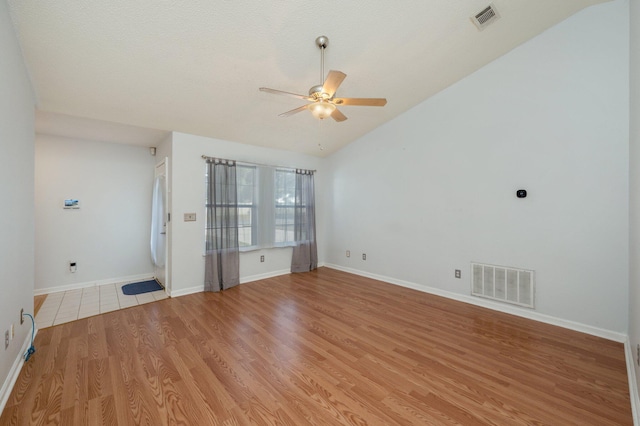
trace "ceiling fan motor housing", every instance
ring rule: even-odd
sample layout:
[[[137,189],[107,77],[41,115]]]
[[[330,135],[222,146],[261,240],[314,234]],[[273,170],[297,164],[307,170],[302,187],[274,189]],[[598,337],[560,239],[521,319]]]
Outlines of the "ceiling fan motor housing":
[[[321,85],[316,85],[310,88],[309,91],[309,96],[314,98],[315,99],[320,99],[325,98],[323,99],[328,99],[328,98],[327,94],[323,93],[323,84],[319,84]]]

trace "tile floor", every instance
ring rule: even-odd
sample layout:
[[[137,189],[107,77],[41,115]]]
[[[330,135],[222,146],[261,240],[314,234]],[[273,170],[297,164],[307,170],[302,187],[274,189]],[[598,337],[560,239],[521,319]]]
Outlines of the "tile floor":
[[[123,295],[121,287],[129,282],[111,284],[48,294],[35,318],[36,326],[40,329],[103,313],[164,299],[168,297],[164,290],[136,295]]]

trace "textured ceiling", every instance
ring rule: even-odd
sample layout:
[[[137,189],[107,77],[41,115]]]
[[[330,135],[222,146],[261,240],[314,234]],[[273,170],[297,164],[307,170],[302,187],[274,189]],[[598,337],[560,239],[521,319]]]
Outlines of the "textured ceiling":
[[[74,139],[104,142],[111,142],[150,147],[156,146],[167,137],[169,132],[100,120],[91,119],[44,111],[36,111],[35,121],[36,125],[36,131],[41,134],[65,136]]]
[[[603,0],[493,0],[501,18],[481,32],[468,19],[490,3],[485,0],[366,0],[309,2],[259,1],[247,2],[196,0],[187,2],[139,0],[7,0],[37,97],[38,110],[66,115],[168,131],[178,131],[249,144],[273,147],[322,156],[332,153],[583,8]],[[320,52],[314,41],[318,35],[327,35],[330,41],[325,56],[325,70],[336,69],[348,74],[337,94],[343,97],[387,97],[386,107],[340,107],[349,120],[339,123],[330,120],[318,121],[305,111],[285,119],[276,116],[306,102],[257,91],[263,86],[305,95],[311,86],[321,83]],[[50,114],[44,121],[56,119],[56,114]]]

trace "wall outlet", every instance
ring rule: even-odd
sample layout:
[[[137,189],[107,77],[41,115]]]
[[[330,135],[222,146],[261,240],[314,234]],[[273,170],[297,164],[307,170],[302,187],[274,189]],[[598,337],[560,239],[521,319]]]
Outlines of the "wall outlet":
[[[366,255],[364,252],[362,255],[362,260],[366,260]]]
[[[260,261],[261,263],[265,261],[265,256],[263,255],[260,256]]]
[[[71,273],[75,273],[77,270],[77,263],[75,262],[69,262],[69,269]]]
[[[20,313],[20,324],[22,325],[24,322],[24,310],[25,309],[21,308]]]
[[[196,221],[196,213],[185,213],[184,216],[184,220],[185,222],[192,221]]]
[[[461,270],[456,269],[455,272],[455,278],[459,278],[457,279],[461,278]]]
[[[9,344],[9,330],[6,330],[5,333],[5,351],[8,348]]]
[[[350,256],[350,250],[346,250],[346,257],[349,258]]]

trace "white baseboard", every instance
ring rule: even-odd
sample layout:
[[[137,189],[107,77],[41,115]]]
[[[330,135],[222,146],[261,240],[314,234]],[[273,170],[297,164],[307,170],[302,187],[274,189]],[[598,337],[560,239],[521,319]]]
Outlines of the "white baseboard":
[[[171,297],[178,297],[196,293],[203,292],[204,292],[204,284],[198,286],[186,288],[184,289],[174,290],[172,289],[169,295]]]
[[[31,333],[27,333],[27,336],[17,357],[13,363],[5,381],[0,389],[0,414],[2,413],[8,400],[12,390],[19,376],[19,374],[25,362],[24,359],[24,355],[31,344]],[[38,329],[36,327],[34,334],[34,338],[37,333]]]
[[[631,406],[634,425],[640,425],[640,419],[638,416],[638,410],[640,407],[640,402],[634,365],[635,359],[633,348],[631,347],[630,340],[627,338],[624,343],[627,372]]]
[[[122,277],[78,283],[33,290],[35,296],[67,291],[98,286],[111,284],[149,280],[154,278],[154,273],[148,273],[146,274],[141,274]]]
[[[328,263],[324,265],[329,268],[343,271],[385,282],[444,297],[482,307],[526,318],[545,323],[581,332],[621,343],[625,342],[627,338],[626,334],[600,328],[572,321],[543,314],[523,308],[521,308],[470,296],[451,292],[444,290],[380,275],[367,272],[334,264]]]
[[[269,272],[240,278],[240,284],[244,284],[250,282],[282,275],[289,274],[290,270],[282,270]],[[204,288],[204,283],[203,285],[197,286],[176,290],[172,290],[169,297],[178,297],[186,295],[205,291]]]
[[[240,278],[240,284],[261,280],[278,276],[290,274],[291,273],[290,269],[284,269],[282,270],[269,272]]]

